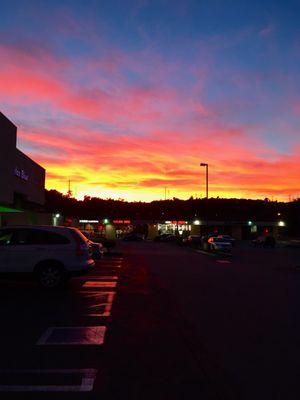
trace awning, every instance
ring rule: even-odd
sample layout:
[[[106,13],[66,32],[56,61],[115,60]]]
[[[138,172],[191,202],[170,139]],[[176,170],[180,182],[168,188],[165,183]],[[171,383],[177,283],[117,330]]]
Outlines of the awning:
[[[0,204],[0,213],[19,213],[24,211],[21,210],[12,208],[4,206],[1,206]]]

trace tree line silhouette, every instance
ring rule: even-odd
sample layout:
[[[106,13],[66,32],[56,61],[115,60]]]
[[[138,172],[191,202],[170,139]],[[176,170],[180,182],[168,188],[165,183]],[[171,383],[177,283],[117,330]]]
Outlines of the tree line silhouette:
[[[271,201],[267,198],[263,200],[241,199],[233,198],[229,199],[217,198],[201,199],[192,197],[186,200],[175,198],[167,200],[160,200],[149,202],[129,202],[121,199],[117,200],[113,199],[103,199],[95,197],[85,196],[83,200],[77,200],[69,195],[65,195],[55,190],[46,191],[46,211],[53,213],[61,212],[65,218],[98,219],[128,219],[136,221],[146,221],[183,220],[191,221],[196,219],[205,220],[207,211],[208,219],[214,221],[277,221],[282,220],[286,222],[288,229],[291,234],[299,234],[300,230],[300,199],[287,203],[275,201]]]

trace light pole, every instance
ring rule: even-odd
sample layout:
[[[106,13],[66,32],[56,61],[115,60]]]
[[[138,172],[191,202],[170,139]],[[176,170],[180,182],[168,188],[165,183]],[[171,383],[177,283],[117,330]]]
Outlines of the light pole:
[[[208,200],[208,164],[206,163],[201,163],[200,166],[205,167],[206,167],[206,197]]]
[[[206,216],[206,234],[208,234],[208,163],[200,163],[200,166],[206,168],[206,205],[205,209],[206,208],[205,212]]]

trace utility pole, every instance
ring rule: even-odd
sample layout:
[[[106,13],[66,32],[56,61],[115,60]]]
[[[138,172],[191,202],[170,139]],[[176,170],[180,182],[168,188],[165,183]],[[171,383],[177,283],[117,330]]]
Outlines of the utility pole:
[[[72,195],[71,186],[71,181],[69,178],[68,182],[68,186],[67,197],[69,197],[69,199]]]

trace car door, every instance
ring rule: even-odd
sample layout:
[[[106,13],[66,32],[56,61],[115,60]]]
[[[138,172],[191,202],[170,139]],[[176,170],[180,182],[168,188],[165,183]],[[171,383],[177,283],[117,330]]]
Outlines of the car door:
[[[9,229],[0,229],[0,273],[3,272],[1,273],[9,272],[11,264],[12,261],[10,247],[11,249],[11,242],[13,234],[13,230]]]
[[[13,234],[12,239],[8,250],[10,259],[10,268],[11,272],[25,273],[33,271],[34,267],[40,259],[40,254],[38,250],[37,243],[39,239],[40,241],[41,234],[38,229],[22,228],[15,228]]]

